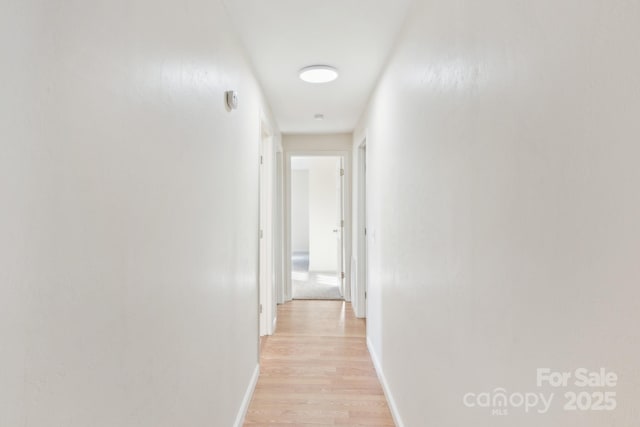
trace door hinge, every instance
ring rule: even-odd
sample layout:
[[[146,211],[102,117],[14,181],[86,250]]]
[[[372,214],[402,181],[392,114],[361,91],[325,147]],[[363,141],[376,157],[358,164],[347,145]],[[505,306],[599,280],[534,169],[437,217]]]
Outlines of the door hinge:
[[[340,170],[340,176],[344,176],[345,175],[345,171],[342,167]]]
[[[260,159],[260,163],[262,166],[263,162],[263,157],[261,154]]]
[[[345,274],[343,271],[341,274],[341,278],[344,279],[345,279]]]
[[[344,227],[344,220],[341,220],[341,227]]]
[[[367,229],[365,226],[364,230],[364,234],[366,237],[367,233]]]
[[[261,303],[259,306],[259,312],[261,315],[263,311],[263,307]]]
[[[262,239],[264,235],[264,233],[262,229],[260,229],[259,234],[259,238]]]
[[[366,300],[367,298],[367,293],[365,290],[364,297]]]

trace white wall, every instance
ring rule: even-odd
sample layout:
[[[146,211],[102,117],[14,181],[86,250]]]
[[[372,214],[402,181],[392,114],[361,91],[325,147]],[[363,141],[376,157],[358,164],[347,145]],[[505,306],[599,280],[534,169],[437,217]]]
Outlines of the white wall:
[[[56,2],[29,0],[4,2],[0,22],[3,59],[0,105],[0,343],[0,426],[126,427],[232,426],[258,361],[257,268],[259,110],[264,107],[259,90],[218,1],[195,0],[186,2],[148,1]],[[223,106],[223,93],[232,88],[240,93],[240,109],[230,113]]]
[[[565,0],[536,2],[449,0],[418,1],[354,140],[367,136],[368,171],[369,297],[368,335],[404,426],[516,426],[579,427],[628,426],[637,424],[640,393],[640,317],[640,190],[640,120],[639,3],[622,0]],[[528,414],[514,408],[508,417],[491,416],[489,409],[463,407],[463,394],[505,388],[510,392],[555,391],[536,388],[536,368],[563,370],[607,368],[619,374],[618,407],[614,412],[564,412],[565,392],[579,388],[557,389],[552,411],[546,415]]]
[[[284,134],[282,137],[282,144],[285,151],[292,152],[317,152],[343,150],[351,150],[352,144],[352,135],[345,133],[343,134]]]
[[[292,207],[291,211],[292,239],[292,252],[309,252],[309,237],[310,233],[309,224],[309,170],[291,170],[291,201]]]
[[[335,157],[318,157],[309,159],[309,270],[319,272],[335,272],[338,268],[338,245],[337,234],[332,231],[339,227],[339,199],[340,189],[338,183],[338,179],[340,167],[340,159]]]

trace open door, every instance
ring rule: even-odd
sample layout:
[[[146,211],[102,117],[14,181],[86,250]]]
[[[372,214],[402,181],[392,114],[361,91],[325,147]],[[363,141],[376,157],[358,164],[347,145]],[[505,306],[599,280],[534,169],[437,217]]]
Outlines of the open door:
[[[275,260],[274,241],[275,237],[274,226],[274,219],[275,177],[274,168],[275,158],[273,138],[263,123],[259,151],[259,237],[259,275],[258,279],[259,285],[259,324],[260,336],[272,335],[274,331],[277,313],[276,304],[276,293],[274,275]]]
[[[333,230],[336,232],[337,250],[337,279],[340,286],[340,293],[344,298],[345,292],[345,256],[343,248],[344,234],[344,161],[341,157],[338,163],[336,193],[338,199],[336,204],[337,210],[336,228]]]
[[[367,264],[368,260],[367,247],[367,217],[366,210],[367,200],[366,195],[367,191],[366,172],[366,139],[359,147],[357,161],[358,166],[357,173],[357,207],[356,228],[357,232],[356,251],[356,268],[355,281],[352,293],[353,302],[356,316],[361,318],[366,317],[367,309]]]

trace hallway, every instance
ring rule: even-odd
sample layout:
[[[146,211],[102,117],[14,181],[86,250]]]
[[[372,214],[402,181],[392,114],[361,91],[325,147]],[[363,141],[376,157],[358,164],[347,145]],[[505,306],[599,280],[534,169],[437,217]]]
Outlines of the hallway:
[[[390,426],[394,425],[389,409],[366,346],[365,320],[355,318],[350,304],[342,301],[294,301],[278,307],[278,329],[275,335],[263,339],[260,377],[245,422],[245,426],[270,425],[297,425]]]
[[[0,334],[0,427],[236,427],[262,425],[367,425],[413,427],[639,427],[640,386],[640,0],[558,0],[548,1],[474,0],[151,0],[101,1],[3,0],[0,20]],[[295,208],[295,171],[307,170],[294,159],[337,158],[324,180],[309,165],[306,189],[321,188],[327,198]],[[303,244],[293,237],[296,222],[321,227]],[[332,301],[295,299],[316,297],[297,285],[309,281]],[[313,261],[316,246],[336,248],[320,262]]]

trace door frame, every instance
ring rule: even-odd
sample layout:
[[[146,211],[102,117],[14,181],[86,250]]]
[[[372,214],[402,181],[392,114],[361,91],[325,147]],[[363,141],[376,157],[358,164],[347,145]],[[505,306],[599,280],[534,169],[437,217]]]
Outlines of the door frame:
[[[259,245],[259,267],[258,271],[259,285],[259,304],[258,308],[259,316],[259,324],[260,336],[268,335],[272,334],[268,319],[271,319],[272,311],[269,302],[271,296],[273,292],[273,284],[271,278],[271,270],[270,266],[273,252],[269,250],[271,239],[271,228],[269,225],[271,218],[270,210],[272,205],[272,183],[270,179],[270,172],[271,164],[269,155],[272,150],[272,145],[273,141],[270,130],[266,124],[262,121],[261,130],[259,152],[259,179],[260,183],[259,188],[259,229],[258,233]]]
[[[351,209],[351,152],[347,150],[285,150],[285,154],[284,175],[285,179],[284,216],[285,221],[284,232],[284,272],[284,301],[292,301],[292,282],[291,273],[292,269],[291,260],[292,255],[291,240],[291,158],[300,156],[307,157],[341,157],[344,170],[343,205],[344,224],[343,231],[343,240],[342,244],[343,256],[346,259],[351,252],[351,220],[352,216]],[[344,292],[343,299],[348,302],[351,302],[351,270],[349,262],[345,262],[343,267],[345,275],[342,285]]]
[[[278,187],[283,171],[278,169],[278,156],[282,156],[283,151],[279,135],[274,134],[268,120],[263,116],[260,121],[258,158],[259,176],[259,192],[258,263],[257,276],[258,284],[258,322],[259,336],[271,335],[275,332],[277,321],[278,288],[283,286],[277,281],[282,279],[282,274],[278,274],[278,270],[282,271],[283,267],[282,248],[283,244],[281,220],[282,220],[281,191]]]
[[[284,210],[284,154],[281,145],[275,147],[275,190],[274,194],[275,198],[274,211],[274,240],[273,244],[274,258],[274,281],[276,289],[276,304],[282,304],[285,302],[284,295],[285,285],[284,287],[285,270],[284,237],[285,233]]]
[[[367,203],[366,190],[367,186],[366,171],[366,152],[367,138],[365,136],[357,147],[356,153],[357,171],[356,216],[356,222],[357,226],[356,235],[356,259],[354,287],[354,309],[356,317],[363,318],[367,317],[367,278],[368,274],[367,249],[367,238],[366,234],[367,220]]]

